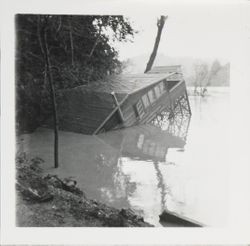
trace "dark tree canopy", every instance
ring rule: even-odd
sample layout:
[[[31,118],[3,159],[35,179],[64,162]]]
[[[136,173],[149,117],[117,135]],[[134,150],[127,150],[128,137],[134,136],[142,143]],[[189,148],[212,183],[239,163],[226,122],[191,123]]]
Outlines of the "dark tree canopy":
[[[49,102],[49,86],[46,82],[43,54],[41,47],[41,40],[39,40],[39,32],[46,30],[47,40],[49,50],[49,54],[56,91],[81,85],[86,84],[99,79],[109,74],[120,73],[122,69],[122,64],[118,57],[118,53],[112,46],[112,41],[124,42],[132,40],[135,31],[131,26],[128,20],[122,16],[66,15],[16,15],[16,68],[17,122],[20,130],[31,130],[40,125],[43,120],[51,114],[51,106]],[[40,24],[40,31],[38,27],[38,21]]]

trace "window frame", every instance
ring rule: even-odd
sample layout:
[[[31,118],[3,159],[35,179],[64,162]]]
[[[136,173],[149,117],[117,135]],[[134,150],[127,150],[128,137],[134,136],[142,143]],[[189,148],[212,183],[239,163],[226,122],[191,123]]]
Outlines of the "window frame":
[[[149,98],[149,100],[152,106],[155,102],[156,102],[157,98],[154,91],[154,88],[150,89],[147,93]],[[154,101],[151,101],[150,92],[152,92],[153,100]]]
[[[142,100],[140,99],[135,103],[134,107],[136,111],[136,114],[137,118],[142,119],[145,114],[146,113],[144,109]],[[140,109],[141,107],[141,111]]]
[[[144,109],[147,109],[151,104],[147,93],[146,92],[143,96],[142,94],[141,101],[142,99],[142,103],[144,107]],[[147,105],[145,104],[143,98],[145,97],[147,101]]]
[[[163,94],[166,92],[166,86],[164,82],[165,81],[162,81],[158,84],[162,95]]]
[[[159,86],[159,84],[157,84],[154,88],[155,94],[157,99],[159,99],[162,95],[161,90]]]

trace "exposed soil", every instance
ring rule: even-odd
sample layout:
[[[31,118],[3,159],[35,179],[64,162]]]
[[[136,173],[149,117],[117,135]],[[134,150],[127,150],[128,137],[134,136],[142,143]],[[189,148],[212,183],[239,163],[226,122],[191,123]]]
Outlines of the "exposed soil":
[[[26,157],[25,153],[23,153],[17,157],[16,165],[17,169],[16,184],[17,195],[16,204],[17,226],[26,227],[147,227],[152,226],[141,217],[137,215],[130,209],[117,209],[106,205],[94,200],[88,199],[83,191],[78,188],[76,181],[69,179],[61,179],[55,175],[50,175],[44,176],[41,167],[43,160],[39,158],[29,159]]]

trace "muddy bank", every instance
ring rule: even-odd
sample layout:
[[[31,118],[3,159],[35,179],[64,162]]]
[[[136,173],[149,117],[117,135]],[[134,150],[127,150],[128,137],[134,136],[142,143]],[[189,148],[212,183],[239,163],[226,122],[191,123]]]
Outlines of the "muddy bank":
[[[55,175],[48,175],[44,176],[41,166],[42,166],[43,160],[39,158],[28,159],[24,153],[23,153],[17,157],[16,164],[17,171],[16,180],[16,187],[17,193],[16,206],[17,226],[29,227],[70,227],[74,226],[81,227],[147,227],[152,226],[141,217],[137,215],[130,209],[117,209],[94,200],[88,199],[85,193],[77,187],[76,181],[70,179],[61,179]]]

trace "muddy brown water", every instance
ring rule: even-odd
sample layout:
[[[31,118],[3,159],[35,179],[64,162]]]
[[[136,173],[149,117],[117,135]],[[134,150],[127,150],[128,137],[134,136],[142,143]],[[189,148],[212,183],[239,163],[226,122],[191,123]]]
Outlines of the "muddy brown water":
[[[53,168],[53,133],[50,129],[39,128],[32,134],[22,135],[19,142],[22,150],[33,156],[39,156],[45,160],[44,168],[46,172],[57,174],[61,177],[72,177],[77,180],[78,186],[86,192],[87,196],[118,208],[131,208],[144,217],[146,221],[160,227],[159,216],[165,208],[209,226],[222,226],[227,223],[228,195],[228,184],[229,162],[228,158],[229,128],[229,88],[210,88],[208,96],[203,98],[190,96],[190,102],[192,110],[192,117],[179,117],[171,126],[166,123],[161,129],[151,125],[137,126],[121,130],[117,130],[96,136],[89,136],[68,132],[59,132],[59,154],[60,166],[57,170]]]

